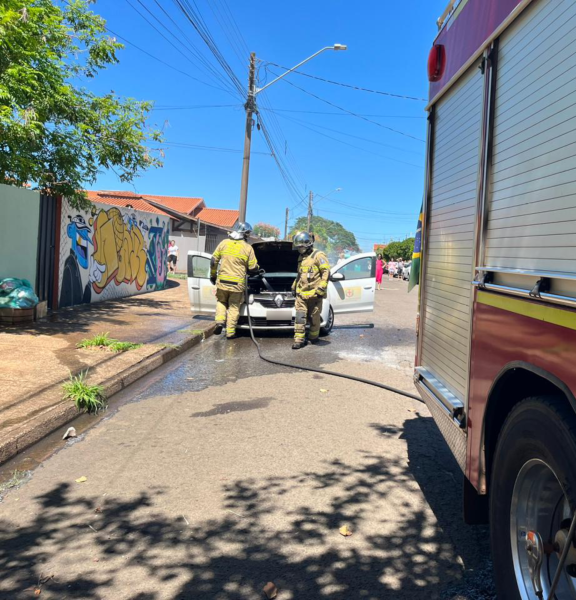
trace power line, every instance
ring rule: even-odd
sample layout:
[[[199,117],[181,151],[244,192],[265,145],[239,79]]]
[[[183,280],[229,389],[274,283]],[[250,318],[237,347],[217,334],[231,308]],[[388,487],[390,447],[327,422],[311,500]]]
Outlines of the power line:
[[[239,79],[235,74],[216,43],[199,10],[194,0],[192,0],[193,5],[187,0],[173,0],[183,14],[193,27],[212,54],[241,96],[245,97],[245,91]]]
[[[215,151],[231,153],[242,153],[242,150],[238,149],[219,147],[206,146],[181,142],[175,142],[165,141],[160,144],[165,145],[170,147],[181,148],[195,149],[211,151]],[[269,153],[265,152],[253,152],[253,154],[256,154],[268,156],[273,156]]]
[[[273,110],[277,112],[305,113],[310,114],[334,115],[343,116],[357,116],[355,115],[346,115],[345,113],[329,111],[320,111],[298,110],[292,109],[274,108]],[[417,119],[425,119],[425,116],[397,115],[368,114],[358,113],[360,116],[369,117],[392,118]]]
[[[371,209],[360,207],[356,205],[349,204],[333,199],[329,199],[329,201],[343,206],[357,210],[373,213],[387,215],[391,215],[405,217],[410,217],[414,216],[413,213],[401,213],[390,211],[383,211]]]
[[[299,123],[313,125],[318,128],[354,138],[381,146],[415,154],[422,155],[420,152],[413,150],[408,150],[400,147],[370,139],[359,136],[338,130],[319,125],[319,124],[308,122],[310,121],[303,121],[294,117],[286,117],[286,115],[278,115]],[[276,112],[273,109],[272,112]]]
[[[217,89],[219,89],[227,93],[230,93],[229,90],[216,86],[210,84],[180,69],[157,57],[141,47],[127,39],[127,38],[116,33],[108,27],[105,27],[107,31],[117,38],[122,40],[126,43],[132,46],[141,52],[160,63],[169,68],[187,77],[204,85]]]
[[[201,51],[197,48],[193,42],[178,24],[166,10],[158,0],[154,0],[155,3],[180,33],[190,46],[185,45],[181,39],[177,36],[158,19],[153,15],[156,20],[163,25],[166,30],[181,44],[192,53],[195,58],[202,64],[207,74],[215,77],[220,81],[224,81],[226,85],[230,85],[210,62],[209,60],[204,57]]]
[[[161,31],[129,0],[125,0],[128,5],[153,29],[166,41],[180,54],[197,69],[197,65]],[[148,8],[141,0],[136,0],[152,17],[157,22],[174,37],[176,37]],[[216,86],[203,82],[206,85],[231,93],[231,90]],[[220,79],[219,81],[224,85],[229,85],[226,80]],[[182,43],[178,38],[175,39],[179,42]]]
[[[369,119],[333,103],[293,83],[286,78],[283,78],[282,81],[319,100],[341,111],[349,114],[367,122],[374,124],[380,127],[403,136],[413,139],[417,141],[424,142],[425,140],[416,137],[410,134],[395,129],[382,124],[376,121]],[[269,71],[274,75],[277,76],[273,71]]]
[[[241,105],[235,104],[227,104],[223,105],[200,105],[184,107],[187,109],[201,109],[224,108],[230,108],[232,107],[237,108],[241,108]],[[155,106],[150,110],[155,111],[161,111],[180,110],[183,108],[182,107],[168,106],[159,105],[161,106]]]
[[[259,115],[259,121],[264,138],[270,150],[288,190],[295,199],[299,201],[302,194],[297,185],[288,171],[277,151],[268,131],[266,125],[262,119],[261,115]]]
[[[329,135],[317,130],[310,126],[304,125],[296,120],[292,118],[285,115],[278,115],[285,119],[293,120],[296,124],[317,134],[337,142],[379,157],[382,158],[421,169],[424,167],[412,163],[398,159],[387,156],[381,154],[342,140],[338,138]]]
[[[415,97],[403,95],[387,92],[369,89],[361,87],[330,80],[316,76],[296,70],[291,72],[313,79],[351,89],[392,97],[411,100],[427,102],[428,100],[424,98]],[[272,62],[267,61],[267,64],[283,69],[287,71],[291,69]]]
[[[343,212],[324,209],[318,209],[317,212],[320,213],[320,212],[345,216],[350,218],[368,220],[374,222],[375,219],[380,219],[385,220],[389,223],[398,222],[402,223],[406,222],[410,222],[413,220],[406,218],[389,218],[384,215],[362,215],[346,213],[341,213]]]
[[[261,110],[272,111],[276,113],[283,112],[307,114],[331,115],[338,116],[355,116],[340,112],[328,111],[319,111],[299,110],[276,108],[272,107],[270,108],[261,108]],[[397,115],[367,114],[363,113],[357,113],[361,116],[368,117],[391,118],[418,119],[424,119],[427,117],[419,116]],[[185,110],[198,108],[193,105],[175,105],[168,108],[175,110]],[[234,106],[240,108],[240,105],[225,105],[230,107]]]

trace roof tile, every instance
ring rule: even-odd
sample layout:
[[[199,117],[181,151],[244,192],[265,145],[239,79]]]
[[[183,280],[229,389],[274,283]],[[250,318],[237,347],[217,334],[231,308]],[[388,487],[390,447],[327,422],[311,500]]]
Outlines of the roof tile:
[[[233,227],[239,218],[239,211],[235,210],[220,209],[204,208],[198,213],[197,218],[204,222],[225,227]]]

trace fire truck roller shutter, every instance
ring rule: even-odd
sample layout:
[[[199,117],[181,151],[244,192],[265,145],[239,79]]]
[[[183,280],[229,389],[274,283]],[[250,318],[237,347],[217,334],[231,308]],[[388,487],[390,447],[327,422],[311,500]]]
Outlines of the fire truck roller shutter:
[[[573,0],[540,0],[534,2],[502,35],[499,43],[494,122],[493,153],[490,175],[490,191],[484,267],[571,274],[576,274],[576,5]],[[527,288],[535,282],[524,276],[520,281],[517,275],[496,273],[494,283]],[[576,297],[576,281],[552,279],[552,293]]]
[[[424,254],[425,268],[424,303],[421,313],[423,317],[421,364],[448,388],[455,396],[464,402],[467,395],[471,322],[471,280],[473,272],[474,241],[483,103],[483,74],[475,63],[443,99],[436,105],[435,112],[432,167],[426,245]]]

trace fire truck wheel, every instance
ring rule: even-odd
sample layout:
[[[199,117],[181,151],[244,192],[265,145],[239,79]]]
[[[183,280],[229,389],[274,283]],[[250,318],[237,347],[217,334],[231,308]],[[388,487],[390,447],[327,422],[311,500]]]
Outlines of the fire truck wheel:
[[[548,396],[525,399],[514,408],[505,422],[497,443],[490,482],[490,522],[492,553],[498,598],[510,600],[531,600],[539,597],[547,598],[576,504],[576,416],[563,397]],[[566,599],[576,598],[576,546],[570,551],[555,597]]]

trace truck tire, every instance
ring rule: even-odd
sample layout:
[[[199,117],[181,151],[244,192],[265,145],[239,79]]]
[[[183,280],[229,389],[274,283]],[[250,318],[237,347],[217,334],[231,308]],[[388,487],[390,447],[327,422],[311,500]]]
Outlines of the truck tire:
[[[526,398],[513,409],[504,424],[497,443],[490,482],[490,532],[497,597],[508,600],[531,600],[537,598],[531,578],[526,543],[528,532],[537,532],[544,544],[560,540],[566,535],[576,502],[576,415],[562,396]],[[547,598],[551,582],[555,574],[560,552],[550,551],[548,545],[548,553],[542,552],[542,565],[538,579],[542,584],[543,598]],[[570,577],[565,568],[555,597],[562,600],[576,598],[576,578]],[[571,564],[571,551],[566,566]],[[571,569],[576,575],[576,564]]]

